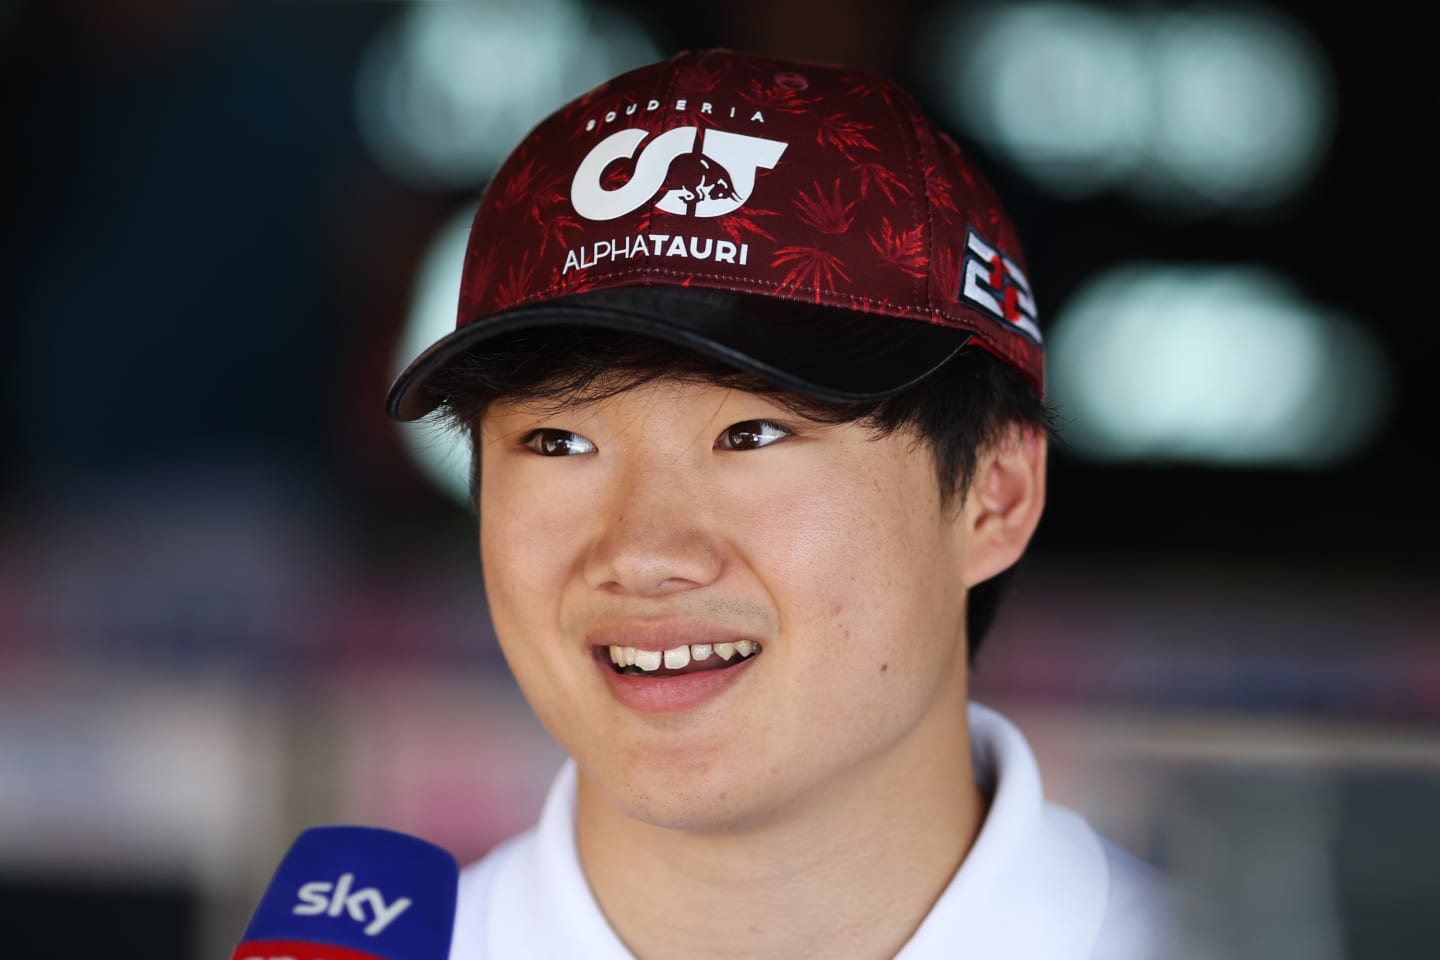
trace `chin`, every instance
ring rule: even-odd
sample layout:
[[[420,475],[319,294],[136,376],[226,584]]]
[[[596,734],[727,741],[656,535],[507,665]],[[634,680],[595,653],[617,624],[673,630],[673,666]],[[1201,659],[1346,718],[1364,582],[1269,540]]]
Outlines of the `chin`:
[[[755,771],[738,769],[735,765],[690,757],[683,761],[637,763],[633,766],[613,766],[595,781],[609,802],[626,817],[661,828],[694,831],[731,830],[759,819],[773,800],[774,783],[762,781]]]

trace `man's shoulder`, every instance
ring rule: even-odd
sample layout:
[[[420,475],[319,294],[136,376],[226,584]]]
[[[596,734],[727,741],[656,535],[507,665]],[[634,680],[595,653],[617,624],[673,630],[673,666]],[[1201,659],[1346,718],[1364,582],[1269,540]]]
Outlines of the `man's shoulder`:
[[[1149,960],[1173,956],[1180,925],[1180,902],[1176,888],[1168,876],[1149,863],[1137,857],[1097,832],[1096,837],[1105,859],[1107,897],[1092,960]]]
[[[1181,900],[1175,884],[1167,874],[1118,845],[1093,828],[1085,818],[1069,808],[1046,801],[1027,849],[1015,851],[1029,861],[1022,869],[1031,892],[1060,910],[1062,902],[1074,918],[1091,918],[1074,929],[1077,934],[1086,927],[1093,938],[1087,960],[1157,960],[1174,957],[1181,926]]]
[[[1046,800],[1035,756],[1021,730],[999,712],[972,702],[970,716],[976,779],[989,794],[990,803],[976,840],[932,911],[902,956],[907,960],[923,960],[951,956],[956,946],[964,944],[985,954],[1069,960],[1156,960],[1175,956],[1166,937],[1170,924],[1170,885],[1163,874],[1104,838],[1080,813]]]

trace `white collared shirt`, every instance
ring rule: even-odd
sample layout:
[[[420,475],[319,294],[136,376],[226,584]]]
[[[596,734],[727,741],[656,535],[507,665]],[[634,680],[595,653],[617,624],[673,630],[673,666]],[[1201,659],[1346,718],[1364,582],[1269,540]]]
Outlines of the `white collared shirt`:
[[[975,844],[926,918],[895,960],[936,960],[958,956],[1015,957],[1035,960],[1152,960],[1171,955],[1170,893],[1161,874],[1099,836],[1077,813],[1044,801],[1035,757],[1019,728],[995,711],[972,702],[969,719],[977,780],[993,797]],[[581,869],[575,841],[576,767],[569,761],[552,784],[537,827],[504,843],[462,872],[451,960],[550,960],[554,958],[634,960],[600,911]]]

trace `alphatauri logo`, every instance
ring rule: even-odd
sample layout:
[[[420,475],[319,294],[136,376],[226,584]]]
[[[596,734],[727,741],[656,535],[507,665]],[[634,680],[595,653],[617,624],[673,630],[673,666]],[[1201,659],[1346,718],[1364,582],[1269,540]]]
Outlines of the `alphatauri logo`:
[[[621,217],[650,203],[668,213],[701,217],[717,217],[734,211],[745,203],[754,187],[758,169],[773,169],[789,144],[778,141],[689,126],[662,132],[640,150],[649,133],[640,129],[619,130],[598,143],[581,162],[571,183],[571,201],[577,213],[591,221],[606,221]],[[610,190],[603,186],[602,177],[607,168],[618,160],[633,160],[633,172],[627,182]]]

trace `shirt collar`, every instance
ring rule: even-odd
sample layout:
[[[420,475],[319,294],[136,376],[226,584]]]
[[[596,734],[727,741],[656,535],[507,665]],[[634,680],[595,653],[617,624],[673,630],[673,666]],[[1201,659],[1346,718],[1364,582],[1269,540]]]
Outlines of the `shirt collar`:
[[[968,710],[976,779],[992,797],[985,821],[968,855],[920,927],[897,956],[897,960],[932,960],[954,957],[958,945],[974,956],[1022,956],[1030,960],[1064,960],[1087,957],[1099,933],[1107,894],[1107,868],[1098,837],[1078,815],[1045,803],[1036,760],[1022,733],[1000,713],[974,702]],[[504,861],[496,878],[487,921],[495,956],[583,956],[597,960],[630,960],[631,956],[602,915],[579,864],[575,836],[576,768],[571,760],[565,764],[549,791],[536,832]]]
[[[931,960],[954,957],[957,944],[974,956],[1016,956],[1041,960],[1089,957],[1103,918],[1108,874],[1103,851],[1095,834],[1078,815],[1046,803],[1036,759],[1021,731],[997,711],[972,702],[968,712],[976,779],[991,796],[990,807],[974,845],[924,921],[895,960]]]
[[[572,759],[566,762],[549,790],[534,837],[505,860],[495,882],[488,923],[494,957],[584,957],[596,960],[634,960],[602,914],[579,864],[575,833],[576,768]]]

